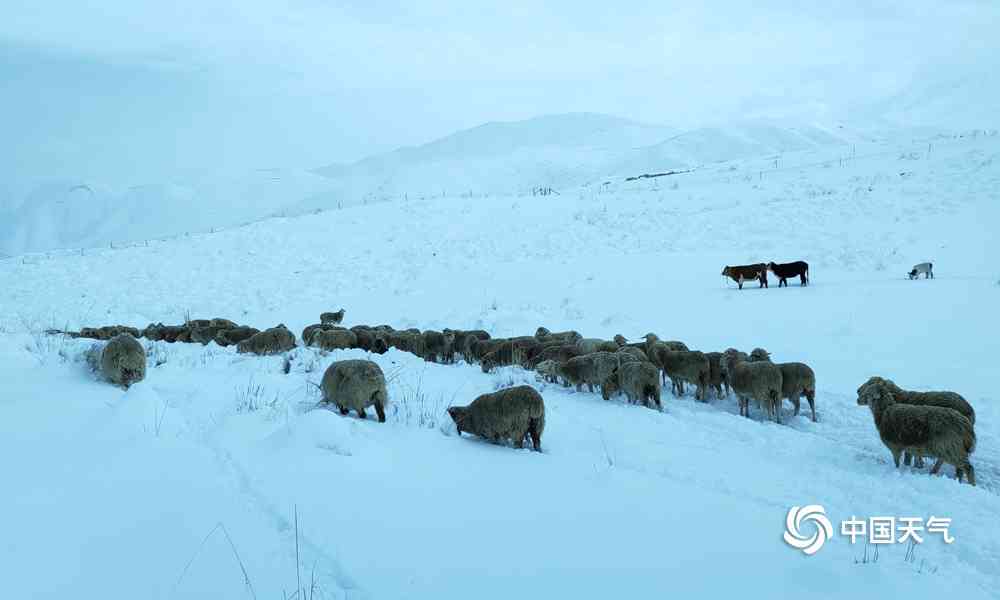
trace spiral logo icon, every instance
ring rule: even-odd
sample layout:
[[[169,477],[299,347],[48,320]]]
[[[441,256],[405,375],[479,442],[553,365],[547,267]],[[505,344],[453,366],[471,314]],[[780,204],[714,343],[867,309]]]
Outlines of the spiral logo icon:
[[[832,524],[825,514],[825,508],[821,505],[814,504],[803,506],[792,506],[786,515],[786,530],[783,537],[787,544],[802,551],[807,555],[812,555],[819,551],[825,543],[833,534]],[[812,522],[816,525],[811,536],[804,536],[801,530],[803,522]]]

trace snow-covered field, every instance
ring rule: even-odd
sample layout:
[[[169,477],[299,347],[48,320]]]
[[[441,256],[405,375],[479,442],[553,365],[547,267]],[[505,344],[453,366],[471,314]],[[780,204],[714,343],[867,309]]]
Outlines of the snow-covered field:
[[[135,247],[28,255],[0,261],[0,451],[5,492],[0,497],[0,569],[6,597],[283,598],[300,589],[313,598],[656,598],[697,592],[704,597],[994,597],[1000,584],[1000,415],[992,357],[999,356],[1000,255],[995,225],[1000,221],[1000,135],[921,140],[899,137],[843,163],[844,147],[827,147],[720,163],[684,175],[565,189],[557,196],[448,197],[359,206]],[[666,398],[662,413],[542,383],[518,368],[485,375],[476,366],[429,364],[397,351],[372,357],[389,376],[392,407],[386,425],[315,409],[317,383],[330,362],[363,354],[295,349],[290,374],[283,373],[283,357],[248,357],[220,347],[146,342],[151,365],[146,380],[126,391],[95,381],[81,358],[89,342],[44,336],[42,329],[222,316],[261,327],[283,322],[295,331],[343,305],[349,324],[486,329],[496,335],[530,335],[539,325],[597,336],[658,334],[704,351],[765,346],[778,361],[807,361],[818,374],[818,423],[786,411],[784,425],[738,417],[735,399]],[[951,389],[964,395],[977,410],[976,488],[912,469],[895,470],[854,390],[875,373],[914,389]],[[789,506],[822,503],[834,524],[853,516],[951,516],[951,545],[930,534],[908,561],[904,544],[881,547],[876,561],[838,534],[810,558],[781,541]],[[538,386],[547,403],[542,455],[456,436],[444,409],[513,382]],[[738,290],[718,277],[723,264],[809,260],[812,286]],[[904,272],[924,259],[934,261],[936,280],[907,281]]]

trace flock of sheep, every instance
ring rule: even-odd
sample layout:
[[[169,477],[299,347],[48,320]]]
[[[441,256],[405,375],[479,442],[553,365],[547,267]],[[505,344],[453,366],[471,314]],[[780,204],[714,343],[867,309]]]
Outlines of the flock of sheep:
[[[780,423],[783,399],[791,400],[797,416],[803,395],[809,403],[812,421],[816,421],[816,373],[801,362],[773,363],[768,352],[758,347],[748,354],[732,348],[719,352],[692,351],[681,341],[663,341],[651,332],[635,343],[618,334],[611,340],[585,338],[575,331],[552,332],[542,326],[531,336],[493,338],[483,330],[397,330],[387,325],[343,327],[344,310],[321,314],[320,322],[306,327],[301,333],[303,344],[323,350],[358,349],[381,354],[393,347],[435,363],[453,363],[459,358],[488,372],[502,366],[517,366],[534,371],[546,381],[601,392],[605,401],[620,392],[632,403],[661,409],[661,387],[669,378],[674,396],[685,395],[685,385],[692,386],[696,400],[707,401],[710,390],[718,399],[735,393],[741,416],[749,417],[751,401]],[[869,406],[882,441],[892,453],[897,468],[903,456],[905,464],[922,468],[924,456],[938,459],[930,473],[937,473],[944,461],[955,466],[957,478],[975,484],[974,470],[968,459],[975,447],[974,410],[960,395],[952,392],[914,392],[902,390],[889,380],[873,377],[858,389],[858,404]],[[265,355],[281,354],[296,347],[296,336],[282,324],[262,331],[224,319],[190,320],[182,325],[151,324],[143,330],[120,326],[89,328],[68,335],[109,341],[89,351],[88,361],[111,382],[127,387],[145,377],[145,352],[135,337],[172,342],[235,344],[238,352]],[[449,407],[448,412],[458,429],[497,442],[508,440],[520,449],[527,438],[539,452],[545,421],[544,399],[532,386],[521,385],[482,395],[465,407]],[[388,399],[384,374],[376,363],[366,360],[334,361],[324,373],[320,386],[323,404],[336,407],[343,416],[353,410],[363,419],[372,407],[383,423]]]

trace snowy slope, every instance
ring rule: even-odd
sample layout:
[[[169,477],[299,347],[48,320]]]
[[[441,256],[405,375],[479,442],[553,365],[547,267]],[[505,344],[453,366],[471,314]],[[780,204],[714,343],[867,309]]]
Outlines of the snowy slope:
[[[778,171],[769,155],[716,164],[674,177],[575,188],[555,197],[438,198],[359,206],[142,246],[0,261],[0,381],[0,453],[11,458],[0,506],[8,544],[0,547],[10,597],[283,597],[316,581],[318,598],[662,597],[697,592],[706,597],[993,597],[1000,582],[1000,434],[995,371],[989,358],[1000,353],[995,307],[1000,300],[996,191],[1000,185],[1000,136],[940,139],[930,147],[907,138],[864,146],[846,162],[842,146],[819,146],[784,156]],[[777,359],[811,363],[818,376],[818,423],[785,412],[785,425],[738,417],[734,398],[703,403],[666,396],[663,413],[535,382],[533,374],[511,369],[488,375],[464,364],[435,366],[396,351],[373,357],[389,375],[392,406],[386,425],[315,409],[315,384],[332,361],[364,354],[297,349],[288,375],[280,358],[245,357],[215,346],[146,344],[152,361],[147,380],[125,392],[94,381],[80,360],[87,343],[40,335],[45,327],[181,320],[186,313],[301,329],[321,312],[343,306],[349,323],[385,323],[401,328],[482,327],[498,335],[530,334],[539,324],[596,336],[658,334],[704,351],[765,346]],[[977,409],[976,488],[908,469],[895,471],[865,408],[855,405],[856,386],[875,373],[914,389],[948,388],[962,393]],[[883,547],[878,562],[858,563],[865,550],[836,536],[814,557],[804,557],[780,541],[787,509],[821,502],[835,523],[854,515],[949,516],[955,544],[927,540],[908,563],[903,546]],[[456,437],[443,410],[501,386],[522,381],[540,387],[547,405],[542,455]],[[813,286],[739,290],[717,278],[723,264],[808,259]],[[923,259],[935,262],[936,280],[907,282],[903,272]]]
[[[844,144],[864,137],[842,131],[835,134],[814,125],[797,125],[759,121],[727,124],[683,132],[596,114],[552,115],[518,122],[485,124],[415,148],[406,148],[348,165],[335,165],[316,171],[334,179],[335,190],[291,209],[292,213],[344,205],[345,199],[363,197],[369,201],[442,195],[524,194],[537,187],[552,187],[563,190],[610,176],[619,178],[653,172],[696,167],[703,164],[771,153],[792,152]]]
[[[83,181],[51,181],[36,185],[21,201],[10,205],[5,216],[0,209],[0,253],[11,254],[132,242],[228,227],[278,214],[287,203],[294,203],[331,188],[327,179],[305,171],[273,169],[259,169],[239,175],[205,177],[180,183],[160,183],[123,187]]]

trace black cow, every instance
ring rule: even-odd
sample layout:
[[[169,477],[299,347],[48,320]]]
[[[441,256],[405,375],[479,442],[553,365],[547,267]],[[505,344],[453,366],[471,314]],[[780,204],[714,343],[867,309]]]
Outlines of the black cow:
[[[773,262],[768,263],[767,267],[775,276],[779,278],[779,287],[788,285],[787,278],[800,277],[800,284],[804,286],[808,285],[809,279],[808,273],[809,269],[808,263],[804,261],[795,261],[795,262],[780,264]]]

